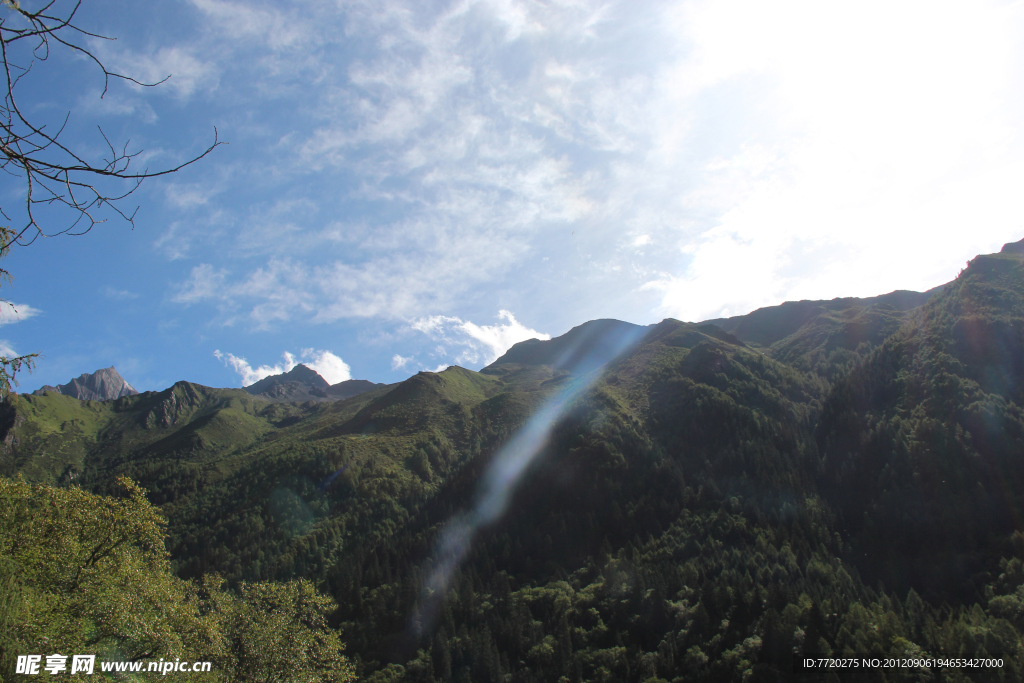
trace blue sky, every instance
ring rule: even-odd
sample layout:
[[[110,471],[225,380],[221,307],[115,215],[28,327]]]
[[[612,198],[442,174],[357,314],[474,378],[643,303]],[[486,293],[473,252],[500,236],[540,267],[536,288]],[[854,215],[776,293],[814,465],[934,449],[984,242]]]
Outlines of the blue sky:
[[[151,169],[173,166],[206,148],[216,127],[226,145],[176,175],[144,182],[129,207],[140,206],[134,228],[113,218],[82,237],[51,237],[13,250],[3,264],[15,280],[1,292],[19,311],[5,313],[0,338],[5,351],[42,353],[35,373],[19,375],[22,392],[113,365],[139,390],[162,389],[181,379],[213,386],[238,386],[298,361],[314,365],[332,382],[351,377],[387,383],[453,363],[477,370],[521,338],[563,333],[588,319],[612,317],[646,325],[668,316],[691,321],[736,314],[794,299],[876,295],[897,289],[923,290],[953,279],[967,259],[1024,237],[1024,5],[1020,2],[535,2],[407,2],[171,0],[157,3],[85,0],[77,23],[118,41],[88,43],[107,65],[141,80],[171,79],[151,90],[116,81],[101,100],[102,76],[84,60],[57,52],[19,85],[21,106],[53,127],[72,113],[63,141],[99,159],[103,148],[97,125]],[[0,178],[0,205],[16,224],[24,182]]]

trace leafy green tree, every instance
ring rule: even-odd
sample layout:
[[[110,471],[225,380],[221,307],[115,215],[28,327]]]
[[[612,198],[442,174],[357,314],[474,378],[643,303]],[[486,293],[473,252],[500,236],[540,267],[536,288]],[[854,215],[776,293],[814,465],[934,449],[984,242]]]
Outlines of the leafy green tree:
[[[325,616],[336,607],[332,599],[317,592],[312,583],[306,579],[285,583],[269,582],[242,584],[239,591],[240,597],[231,599],[234,604],[228,609],[226,629],[233,658],[231,680],[264,683],[291,682],[314,683],[355,680],[354,668],[341,654],[343,647],[338,632],[328,627]]]
[[[20,645],[46,645],[54,651],[108,651],[129,659],[184,655],[184,649],[201,646],[203,625],[194,599],[189,600],[184,583],[172,576],[163,542],[163,518],[148,502],[139,486],[125,479],[121,481],[126,495],[120,498],[101,498],[77,489],[30,485],[22,480],[0,480],[0,555],[8,558],[16,571],[14,579],[26,602],[26,618],[13,625],[14,638]]]
[[[8,673],[10,661],[18,654],[50,652],[95,653],[103,658],[122,660],[180,659],[213,661],[215,679],[253,681],[352,681],[354,677],[337,632],[327,627],[326,616],[335,606],[307,581],[243,585],[238,595],[227,592],[216,575],[191,583],[172,575],[164,540],[164,520],[135,483],[122,477],[122,497],[100,497],[75,488],[59,488],[3,478],[0,482],[0,586],[4,589],[0,604],[0,660]],[[183,679],[210,680],[209,674],[189,674]]]
[[[23,619],[24,602],[19,583],[15,579],[14,563],[8,558],[0,555],[0,681],[4,680],[4,672],[12,671],[15,663],[14,654],[16,643],[14,635],[16,625]]]

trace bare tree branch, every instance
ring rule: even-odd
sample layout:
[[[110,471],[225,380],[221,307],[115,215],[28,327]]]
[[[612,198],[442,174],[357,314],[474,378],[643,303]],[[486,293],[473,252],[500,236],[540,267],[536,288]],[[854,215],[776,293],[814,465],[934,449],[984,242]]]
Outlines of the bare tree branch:
[[[0,204],[0,214],[10,222],[16,214],[22,214],[16,225],[0,226],[0,258],[13,246],[27,246],[42,236],[85,234],[111,214],[133,225],[138,208],[123,205],[145,179],[174,173],[205,157],[221,144],[216,127],[212,143],[198,155],[170,168],[156,170],[132,168],[132,164],[143,151],[129,152],[129,141],[117,148],[100,127],[99,132],[108,150],[107,155],[92,159],[64,144],[60,139],[70,119],[70,111],[56,130],[27,116],[19,105],[17,91],[19,85],[30,73],[34,65],[50,58],[52,49],[65,49],[90,61],[102,73],[104,86],[100,98],[108,92],[111,79],[118,79],[144,87],[154,87],[166,81],[170,76],[154,83],[147,83],[109,69],[85,43],[86,39],[109,40],[114,39],[84,29],[74,23],[83,0],[59,4],[59,0],[48,0],[36,11],[27,10],[16,0],[0,0],[0,58],[2,62],[0,89],[0,169],[25,183],[23,211],[13,212]],[[10,359],[0,356],[0,398],[9,392],[14,373],[24,364],[30,367],[34,355]],[[58,219],[43,209],[63,209]]]

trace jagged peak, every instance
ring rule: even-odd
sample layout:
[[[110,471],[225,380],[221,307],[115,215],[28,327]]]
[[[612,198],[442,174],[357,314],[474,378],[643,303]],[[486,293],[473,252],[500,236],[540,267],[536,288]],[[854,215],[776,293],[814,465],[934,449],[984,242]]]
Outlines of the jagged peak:
[[[112,400],[126,396],[136,395],[140,393],[126,381],[118,372],[115,366],[98,370],[93,373],[84,373],[65,384],[54,386],[46,385],[35,391],[32,395],[41,395],[48,391],[58,393],[82,400]]]

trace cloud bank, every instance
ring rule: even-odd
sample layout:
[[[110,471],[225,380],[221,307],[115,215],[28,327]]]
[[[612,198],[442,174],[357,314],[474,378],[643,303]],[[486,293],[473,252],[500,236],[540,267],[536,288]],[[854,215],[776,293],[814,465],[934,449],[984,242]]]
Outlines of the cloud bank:
[[[262,365],[254,369],[245,358],[215,350],[213,355],[240,375],[242,387],[249,386],[264,378],[289,372],[300,363],[317,372],[331,385],[351,379],[350,368],[341,358],[327,350],[303,349],[298,356],[286,351],[282,354],[284,362],[273,365]]]
[[[1016,198],[1024,181],[1024,4],[994,0],[866,2],[856,6],[788,0],[768,4],[745,0],[648,3],[642,13],[626,2],[368,2],[250,3],[192,0],[202,21],[188,44],[151,48],[138,63],[182,71],[178,97],[256,115],[239,142],[266,151],[266,158],[167,192],[168,209],[177,213],[159,244],[175,246],[168,258],[203,258],[178,285],[175,302],[206,307],[219,322],[269,330],[287,323],[321,324],[356,319],[409,320],[427,309],[463,319],[484,300],[519,311],[540,307],[561,325],[579,324],[582,310],[644,322],[666,315],[692,320],[739,313],[788,299],[877,294],[897,288],[926,289],[951,278],[965,259],[1021,237],[1024,209]],[[489,356],[496,346],[463,330]]]
[[[410,324],[411,328],[428,336],[431,340],[441,343],[434,354],[453,357],[457,365],[486,365],[495,361],[516,343],[530,339],[549,340],[551,336],[526,327],[519,322],[509,310],[500,310],[497,317],[506,322],[493,325],[478,325],[470,321],[464,321],[457,317],[436,315],[413,320]],[[437,372],[449,366],[445,365],[433,370]],[[402,359],[406,362],[412,359]]]

